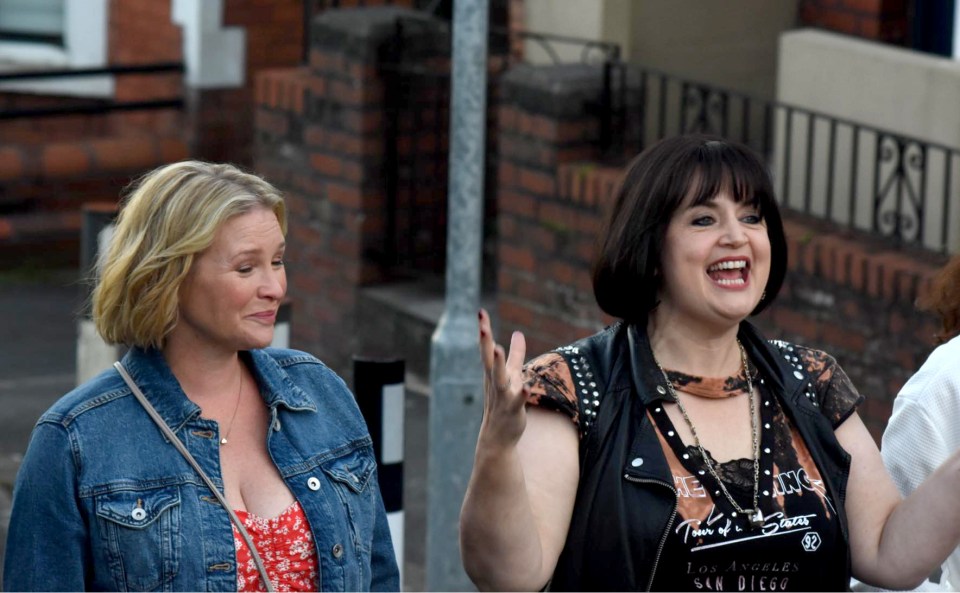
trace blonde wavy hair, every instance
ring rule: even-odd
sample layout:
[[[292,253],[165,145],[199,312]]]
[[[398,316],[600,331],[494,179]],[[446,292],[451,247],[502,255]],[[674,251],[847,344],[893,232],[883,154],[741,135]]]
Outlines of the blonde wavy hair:
[[[285,203],[278,190],[258,176],[244,172],[231,165],[191,161],[184,161],[160,167],[146,174],[133,184],[123,203],[112,238],[97,260],[98,280],[92,293],[92,315],[97,331],[107,343],[148,348],[162,348],[166,337],[178,322],[179,289],[190,269],[195,256],[211,245],[219,228],[228,219],[260,207],[269,208],[276,215],[282,231],[286,236],[287,224]]]

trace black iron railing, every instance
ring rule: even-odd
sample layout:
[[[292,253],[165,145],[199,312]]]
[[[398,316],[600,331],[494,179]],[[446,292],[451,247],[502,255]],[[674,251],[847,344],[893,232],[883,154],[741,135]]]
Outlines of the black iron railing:
[[[616,116],[626,123],[613,128],[617,133],[609,139],[608,153],[632,155],[657,139],[676,134],[694,132],[712,133],[741,141],[766,156],[774,176],[778,198],[784,207],[853,229],[881,235],[901,244],[945,253],[959,249],[960,240],[960,149],[800,107],[677,77],[659,71],[615,64],[615,93],[627,108]]]
[[[184,109],[184,98],[180,97],[133,101],[97,100],[79,100],[73,101],[65,99],[56,105],[47,106],[0,109],[0,120],[67,115],[96,114],[124,111],[137,111],[167,109]],[[102,76],[147,75],[159,75],[180,74],[184,73],[184,64],[177,62],[126,66],[115,66],[75,69],[54,69],[30,71],[13,71],[0,73],[0,83],[30,80],[40,80],[84,78]],[[0,93],[8,91],[4,87],[0,86]]]

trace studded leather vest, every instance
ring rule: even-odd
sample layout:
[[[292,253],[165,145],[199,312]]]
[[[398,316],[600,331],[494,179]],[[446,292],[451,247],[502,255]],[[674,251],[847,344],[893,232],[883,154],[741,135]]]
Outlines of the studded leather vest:
[[[570,368],[576,386],[581,429],[579,486],[567,540],[548,588],[552,590],[649,590],[657,573],[660,556],[677,512],[677,495],[656,429],[647,418],[646,405],[656,397],[654,389],[662,380],[645,332],[627,323],[618,323],[592,336],[558,349]],[[791,357],[791,344],[765,340],[751,323],[743,322],[738,335],[749,357],[769,385],[802,437],[818,468],[828,495],[838,509],[842,540],[835,545],[844,553],[843,570],[824,571],[824,586],[834,591],[849,588],[850,564],[849,540],[844,505],[850,458],[835,437],[832,425],[819,409],[822,394],[817,393],[814,383]]]

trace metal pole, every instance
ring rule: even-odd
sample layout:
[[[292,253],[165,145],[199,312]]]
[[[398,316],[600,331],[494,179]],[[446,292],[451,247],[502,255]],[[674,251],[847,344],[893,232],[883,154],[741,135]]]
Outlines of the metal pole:
[[[459,548],[459,513],[472,467],[475,445],[482,413],[482,372],[477,343],[477,317],[481,272],[481,238],[485,151],[488,0],[455,0],[453,15],[453,41],[449,174],[449,202],[445,310],[432,339],[430,369],[429,445],[427,483],[426,589],[433,591],[461,591],[474,589],[462,567]]]

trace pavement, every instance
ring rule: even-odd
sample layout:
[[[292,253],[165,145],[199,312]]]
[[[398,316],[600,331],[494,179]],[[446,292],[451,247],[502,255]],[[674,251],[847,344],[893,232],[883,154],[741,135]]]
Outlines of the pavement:
[[[13,484],[32,429],[38,417],[61,396],[76,385],[77,318],[82,304],[82,287],[76,270],[33,270],[25,268],[9,271],[0,270],[0,377],[0,568],[2,568]],[[404,469],[404,545],[402,573],[403,589],[409,591],[422,591],[425,587],[425,518],[428,400],[423,384],[412,377],[408,380],[405,404]]]

